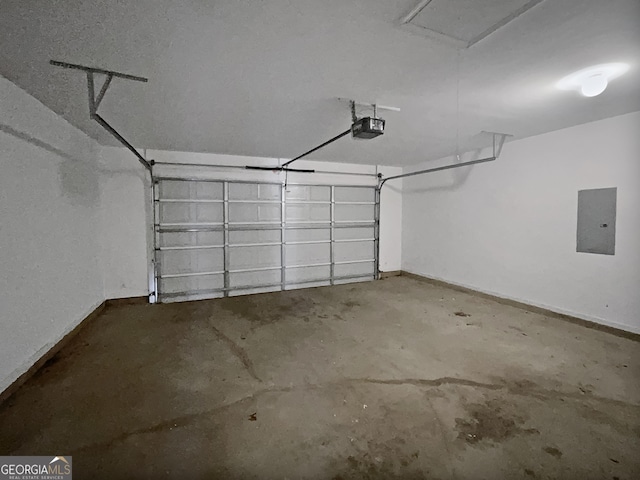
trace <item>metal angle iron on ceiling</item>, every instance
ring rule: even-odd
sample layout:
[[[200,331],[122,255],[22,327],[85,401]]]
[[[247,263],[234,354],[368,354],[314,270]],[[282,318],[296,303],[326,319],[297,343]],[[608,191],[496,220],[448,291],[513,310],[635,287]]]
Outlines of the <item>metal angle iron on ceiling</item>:
[[[136,156],[139,162],[151,173],[154,160],[148,160],[141,155],[120,133],[105,120],[97,111],[114,77],[141,82],[148,82],[147,78],[132,75],[110,70],[51,60],[49,64],[60,67],[70,69],[80,70],[86,72],[89,102],[90,117],[94,120]],[[97,96],[95,92],[95,74],[106,75],[106,78]]]
[[[513,135],[496,132],[485,132],[482,133],[487,133],[492,135],[492,155],[488,157],[483,158],[470,161],[453,164],[437,167],[405,173],[389,177],[383,178],[379,174],[379,185],[378,189],[381,190],[384,185],[387,181],[402,178],[419,175],[432,173],[445,170],[454,169],[472,165],[490,162],[495,160],[500,156],[506,138]]]

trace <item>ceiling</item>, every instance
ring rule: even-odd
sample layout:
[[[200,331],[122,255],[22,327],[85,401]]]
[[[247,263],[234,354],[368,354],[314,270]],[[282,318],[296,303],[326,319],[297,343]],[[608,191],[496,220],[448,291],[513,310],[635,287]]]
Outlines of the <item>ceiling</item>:
[[[400,107],[402,112],[380,112],[387,121],[386,134],[373,140],[342,139],[310,157],[314,159],[388,165],[407,165],[462,151],[482,130],[504,132],[521,138],[640,109],[640,0],[544,0],[466,50],[401,29],[400,22],[416,5],[418,0],[118,0],[1,0],[0,11],[0,73],[103,144],[115,144],[113,139],[88,118],[86,79],[82,72],[49,66],[50,59],[101,67],[150,78],[148,84],[114,79],[99,112],[136,146],[143,148],[285,158],[292,158],[350,127],[349,107],[339,97]],[[553,87],[558,78],[588,65],[626,61],[632,68],[598,97],[588,98]],[[442,30],[473,31],[473,18],[481,18],[486,7],[496,16],[496,8],[523,0],[448,0],[460,3],[465,13],[454,26],[442,25]]]

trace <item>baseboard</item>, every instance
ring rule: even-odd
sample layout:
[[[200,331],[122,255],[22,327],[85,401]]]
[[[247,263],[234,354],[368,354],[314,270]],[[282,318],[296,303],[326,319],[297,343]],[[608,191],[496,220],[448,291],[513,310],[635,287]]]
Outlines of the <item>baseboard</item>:
[[[401,270],[395,270],[397,271],[380,272],[379,274],[379,278],[382,279],[388,278],[391,277],[399,276],[403,273],[402,272]]]
[[[140,296],[138,297],[131,297],[121,298],[109,299],[105,302],[107,307],[113,307],[129,305],[140,305],[149,304],[149,296]]]
[[[45,353],[26,371],[22,374],[2,392],[0,394],[0,405],[10,397],[28,380],[36,373],[79,333],[83,327],[99,316],[106,307],[107,302],[105,301],[100,304],[59,341]]]
[[[400,275],[435,285],[453,289],[459,291],[495,301],[499,303],[511,306],[532,312],[561,319],[584,327],[601,331],[620,337],[629,339],[640,342],[640,331],[638,332],[627,330],[629,327],[611,322],[603,323],[599,323],[604,321],[600,319],[597,320],[579,317],[574,314],[556,311],[546,306],[537,305],[479,290],[463,285],[452,283],[443,279],[416,274],[402,270]]]

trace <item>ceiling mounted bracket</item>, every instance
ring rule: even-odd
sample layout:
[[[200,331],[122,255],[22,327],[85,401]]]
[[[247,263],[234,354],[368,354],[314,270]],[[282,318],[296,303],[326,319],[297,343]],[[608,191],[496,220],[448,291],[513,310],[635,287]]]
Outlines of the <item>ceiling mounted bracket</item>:
[[[373,109],[373,118],[378,118],[378,111],[380,110],[396,112],[400,112],[402,110],[400,108],[391,106],[381,105],[377,103],[371,103],[357,102],[353,100],[340,97],[339,96],[338,100],[343,101],[348,101],[349,106],[351,113],[352,119],[352,123],[354,123],[358,120],[357,113],[357,108],[361,107],[365,109]]]
[[[356,106],[355,101],[351,100],[349,101],[351,113],[352,123],[354,123],[358,120],[356,112]]]
[[[513,135],[498,132],[482,131],[481,133],[489,134],[492,135],[492,140],[493,155],[496,159],[501,155],[502,149],[507,137],[512,137]]]
[[[69,63],[51,60],[49,64],[64,68],[86,71],[88,94],[90,118],[94,120],[99,124],[135,155],[138,160],[145,168],[151,172],[154,161],[145,158],[118,132],[102,117],[97,112],[98,108],[102,101],[114,77],[141,82],[148,82],[147,78],[126,74],[119,72]],[[97,96],[95,92],[95,74],[106,75],[106,78]]]

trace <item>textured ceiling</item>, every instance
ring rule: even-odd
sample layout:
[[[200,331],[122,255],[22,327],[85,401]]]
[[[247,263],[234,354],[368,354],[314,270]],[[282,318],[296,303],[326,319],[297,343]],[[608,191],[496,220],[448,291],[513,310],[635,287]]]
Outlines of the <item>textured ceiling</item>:
[[[0,73],[102,143],[113,144],[113,140],[89,119],[84,74],[49,66],[50,59],[97,66],[148,77],[149,84],[114,80],[100,109],[102,114],[137,147],[145,148],[291,158],[346,129],[351,122],[348,109],[338,96],[400,107],[402,112],[381,112],[388,122],[386,135],[366,142],[345,138],[314,154],[311,158],[349,162],[405,165],[441,157],[467,145],[481,130],[500,131],[524,137],[640,109],[640,0],[545,0],[468,49],[457,50],[448,44],[409,33],[398,26],[401,20],[418,2],[413,0],[246,0],[118,0],[1,0],[0,11]],[[625,76],[614,81],[603,95],[589,99],[553,88],[556,80],[577,69],[605,62],[628,62],[632,67]],[[495,0],[501,6],[509,0]]]

